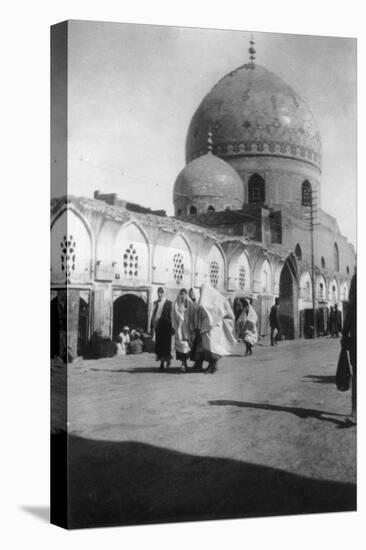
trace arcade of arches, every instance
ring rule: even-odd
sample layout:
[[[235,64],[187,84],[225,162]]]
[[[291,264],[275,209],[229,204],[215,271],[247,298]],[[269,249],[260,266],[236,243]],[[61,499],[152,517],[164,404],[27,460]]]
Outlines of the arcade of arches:
[[[58,330],[51,337],[51,354],[62,355],[68,346],[76,354],[82,355],[88,340],[96,329],[115,339],[125,324],[132,328],[147,329],[158,287],[163,286],[169,299],[174,300],[182,287],[195,289],[197,296],[202,283],[209,283],[229,298],[233,304],[236,297],[246,297],[250,299],[258,315],[259,338],[267,338],[269,334],[268,314],[276,296],[280,298],[283,335],[289,339],[308,336],[311,332],[312,316],[312,289],[309,263],[305,262],[304,243],[296,243],[291,252],[283,246],[275,252],[243,237],[221,235],[206,228],[169,218],[133,213],[121,207],[112,207],[91,199],[69,198],[67,208],[62,200],[54,201],[52,213],[52,239],[60,246],[53,249],[51,269],[51,314],[53,326]],[[338,303],[342,312],[346,309],[350,281],[350,274],[321,269],[320,257],[316,268],[315,293],[319,334],[326,332],[327,313],[330,306]],[[334,257],[342,266],[342,258],[337,246],[337,257],[334,250]]]

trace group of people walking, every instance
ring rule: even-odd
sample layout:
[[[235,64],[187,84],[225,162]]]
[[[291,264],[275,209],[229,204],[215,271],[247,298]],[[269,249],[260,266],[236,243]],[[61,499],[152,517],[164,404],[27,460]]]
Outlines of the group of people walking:
[[[170,366],[172,341],[174,334],[174,343],[177,360],[181,361],[181,368],[183,372],[187,372],[189,358],[194,362],[193,370],[202,370],[206,373],[215,373],[220,356],[238,354],[238,340],[242,340],[246,346],[246,355],[251,355],[253,346],[258,341],[257,326],[257,315],[248,300],[243,299],[240,314],[236,320],[230,302],[215,289],[206,284],[201,287],[199,300],[197,300],[194,290],[181,289],[174,303],[167,299],[163,287],[158,288],[158,298],[153,305],[153,312],[150,327],[155,339],[155,351],[156,357],[160,362],[160,371]],[[208,362],[208,367],[203,369],[204,362]]]

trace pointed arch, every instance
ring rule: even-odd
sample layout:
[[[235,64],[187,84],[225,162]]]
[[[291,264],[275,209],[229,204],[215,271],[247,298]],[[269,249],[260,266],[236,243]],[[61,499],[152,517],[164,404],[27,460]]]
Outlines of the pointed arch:
[[[251,268],[250,261],[248,255],[245,250],[239,249],[231,258],[228,264],[228,290],[234,290],[246,293],[250,292],[252,284]]]
[[[349,292],[349,288],[348,284],[346,280],[344,280],[341,285],[340,288],[340,301],[345,302],[349,301],[348,300]]]
[[[131,220],[120,227],[115,239],[113,249],[113,265],[115,273],[115,282],[134,283],[147,282],[150,277],[150,246],[147,234],[142,226],[135,220]]]
[[[329,281],[328,286],[328,299],[331,304],[335,304],[339,299],[339,293],[338,284],[336,278],[332,277]]]
[[[281,326],[283,334],[285,338],[292,339],[296,337],[299,333],[299,314],[298,303],[299,275],[295,256],[291,253],[287,258],[282,267],[280,276],[279,287],[280,311]]]
[[[226,273],[226,258],[222,248],[219,243],[215,243],[211,248],[208,254],[207,259],[207,280],[213,287],[221,289],[225,289]]]
[[[305,302],[312,302],[312,293],[313,295],[312,280],[311,275],[309,271],[303,271],[305,272],[301,273],[300,280],[300,290],[299,297]]]
[[[326,287],[326,283],[325,279],[323,275],[319,275],[316,279],[315,286],[315,295],[316,299],[320,302],[322,302],[326,301],[327,297]]]
[[[270,263],[267,257],[261,257],[257,262],[254,271],[255,291],[261,294],[273,294],[273,271]]]
[[[84,283],[91,281],[92,272],[94,244],[93,233],[89,223],[76,208],[69,204],[64,206],[53,218],[51,222],[51,240],[52,244],[51,257],[51,279],[52,283],[61,283],[65,284]]]
[[[192,274],[193,256],[191,244],[187,238],[183,233],[177,233],[172,240],[167,251],[168,264],[168,268],[171,280],[170,284],[182,287],[192,285]]]
[[[300,246],[299,243],[298,243],[295,248],[295,255],[297,259],[301,261],[302,259],[302,251]]]

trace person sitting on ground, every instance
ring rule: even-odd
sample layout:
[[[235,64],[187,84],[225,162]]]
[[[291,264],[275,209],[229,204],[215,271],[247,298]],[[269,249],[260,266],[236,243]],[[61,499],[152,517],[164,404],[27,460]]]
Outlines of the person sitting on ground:
[[[139,354],[143,353],[144,349],[144,345],[139,332],[135,330],[131,332],[131,340],[128,349],[128,353],[131,354]]]
[[[130,341],[130,330],[128,326],[124,326],[122,330],[122,331],[117,338],[117,354],[120,355],[126,355]]]
[[[84,358],[92,359],[96,359],[109,357],[113,357],[116,353],[116,345],[111,339],[108,335],[103,334],[101,330],[97,329],[93,334],[88,344],[86,353]]]

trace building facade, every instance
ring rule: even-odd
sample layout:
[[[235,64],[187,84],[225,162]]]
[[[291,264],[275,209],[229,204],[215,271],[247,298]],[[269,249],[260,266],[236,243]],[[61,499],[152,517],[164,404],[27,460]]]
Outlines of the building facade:
[[[97,191],[93,199],[82,197],[64,197],[51,200],[51,312],[53,326],[51,352],[59,356],[68,345],[75,354],[82,355],[90,337],[97,329],[114,339],[124,324],[147,330],[157,288],[163,285],[169,298],[174,300],[181,287],[199,289],[203,283],[209,283],[233,301],[240,296],[249,297],[258,314],[260,338],[266,338],[269,333],[268,315],[275,298],[280,298],[283,331],[286,338],[299,338],[311,334],[313,319],[313,292],[316,309],[317,334],[325,334],[329,308],[337,304],[343,313],[347,306],[348,292],[356,261],[354,248],[340,232],[336,220],[321,210],[321,140],[313,115],[303,100],[284,82],[265,68],[252,62],[226,75],[206,96],[192,118],[186,141],[186,165],[177,177],[174,188],[174,217],[123,202],[115,195],[100,195]]]

